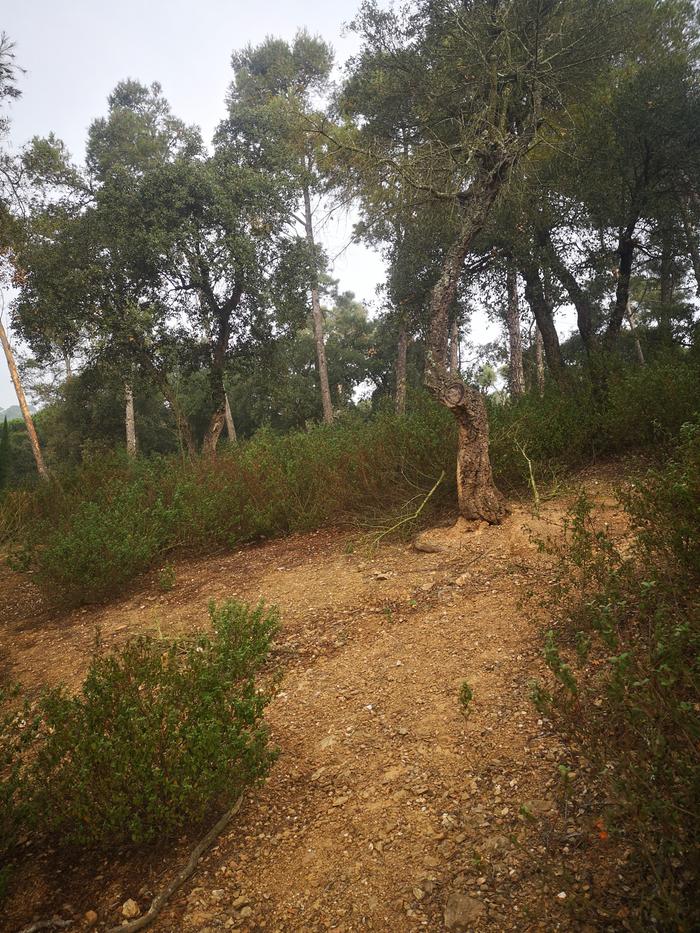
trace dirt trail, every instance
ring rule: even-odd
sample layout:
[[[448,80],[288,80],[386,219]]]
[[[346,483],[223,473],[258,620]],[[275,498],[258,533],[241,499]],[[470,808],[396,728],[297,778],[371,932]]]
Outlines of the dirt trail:
[[[435,553],[418,552],[409,545],[386,545],[373,559],[348,551],[348,536],[334,531],[294,537],[231,554],[179,565],[174,591],[161,596],[154,579],[116,605],[71,613],[56,620],[36,609],[36,597],[24,583],[25,610],[6,611],[0,653],[14,676],[30,684],[61,679],[78,682],[97,624],[108,642],[147,628],[171,633],[205,625],[207,599],[236,596],[279,604],[283,621],[274,652],[284,677],[266,716],[281,754],[264,786],[250,795],[235,822],[152,928],[161,931],[350,931],[531,930],[616,929],[611,873],[601,869],[608,857],[593,825],[599,813],[582,780],[564,801],[558,764],[576,765],[529,701],[529,682],[541,673],[538,603],[552,575],[522,526],[536,524],[540,533],[557,527],[565,503],[547,504],[539,521],[518,508],[505,525],[466,535],[437,534],[445,548]],[[65,879],[62,894],[52,886],[50,862],[31,883],[36,894],[16,893],[9,903],[15,929],[69,901],[77,915],[94,908],[101,926],[120,922],[120,904],[132,897],[144,909],[186,851],[179,849],[134,871],[101,865],[92,884]],[[462,681],[470,683],[475,697],[466,717],[457,700]]]

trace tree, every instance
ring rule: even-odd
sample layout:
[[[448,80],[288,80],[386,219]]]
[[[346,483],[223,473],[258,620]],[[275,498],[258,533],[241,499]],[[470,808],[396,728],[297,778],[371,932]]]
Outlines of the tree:
[[[49,479],[35,428],[5,326],[0,318],[0,339],[29,437],[38,473],[42,479]],[[0,260],[2,264],[0,271],[0,288],[6,288],[13,276],[12,267],[12,247],[16,234],[16,228],[13,222],[12,214],[3,192],[0,206],[3,215],[0,219],[2,226],[0,241]],[[0,36],[0,101],[19,96],[19,92],[13,83],[17,70],[14,60],[13,45],[3,32]],[[11,163],[3,154],[1,175],[3,182],[7,181]],[[0,139],[6,131],[7,120],[0,120]],[[16,188],[11,185],[14,199],[18,198]],[[0,310],[4,311],[4,296]]]
[[[521,165],[533,148],[551,132],[550,125],[564,118],[568,100],[594,78],[609,58],[613,17],[618,11],[614,4],[569,2],[511,4],[478,0],[464,5],[417,3],[404,21],[370,2],[364,5],[354,25],[364,38],[364,47],[354,63],[355,84],[365,81],[381,93],[385,74],[392,93],[400,82],[411,105],[410,126],[373,121],[376,107],[363,114],[352,149],[376,172],[377,165],[397,184],[406,185],[444,206],[455,218],[455,234],[443,257],[439,277],[431,293],[425,383],[433,395],[453,412],[459,428],[457,483],[460,515],[467,520],[500,521],[507,511],[504,499],[494,485],[488,451],[488,423],[482,393],[449,372],[445,363],[451,322],[449,313],[457,296],[465,260],[516,167]],[[400,142],[409,132],[412,145],[402,152]]]
[[[312,197],[323,189],[316,151],[317,140],[311,130],[312,100],[326,89],[333,62],[332,50],[328,44],[303,30],[298,32],[292,44],[270,37],[257,47],[248,46],[232,56],[234,78],[229,95],[229,118],[219,132],[254,154],[255,164],[263,165],[278,173],[286,173],[293,179],[301,197],[303,214],[296,218],[302,224],[307,244],[314,259],[310,280],[311,308],[324,422],[333,422],[333,411],[327,366],[323,316],[320,300],[320,256],[315,239]]]

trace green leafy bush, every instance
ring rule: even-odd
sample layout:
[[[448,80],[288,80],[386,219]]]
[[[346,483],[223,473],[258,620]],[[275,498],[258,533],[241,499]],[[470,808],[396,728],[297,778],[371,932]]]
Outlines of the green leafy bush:
[[[700,921],[700,906],[696,897],[700,873],[700,420],[684,425],[676,458],[621,495],[631,530],[624,547],[615,543],[606,528],[597,526],[591,504],[582,496],[570,514],[566,545],[559,551],[560,581],[556,598],[558,629],[547,634],[545,658],[553,677],[554,688],[536,687],[535,701],[580,747],[593,766],[616,809],[611,818],[612,828],[626,837],[644,872],[637,920],[643,928],[696,929]]]
[[[29,714],[7,716],[2,733],[2,778],[0,792],[5,850],[9,849],[18,832],[36,833],[64,845],[110,846],[116,844],[147,844],[170,836],[204,818],[215,807],[229,807],[246,786],[263,778],[274,758],[262,716],[270,695],[256,687],[255,676],[265,660],[278,619],[278,612],[231,601],[210,609],[213,634],[169,643],[142,636],[115,652],[96,652],[81,690],[76,696],[61,688],[46,692],[34,705],[29,726]]]
[[[32,567],[40,584],[52,595],[74,603],[104,599],[177,548],[196,548],[200,552],[346,520],[351,516],[380,516],[385,528],[388,515],[411,513],[410,503],[422,500],[444,470],[445,478],[420,517],[428,522],[438,509],[454,502],[456,431],[451,414],[423,394],[416,394],[405,417],[383,410],[369,417],[349,413],[335,423],[281,435],[263,429],[247,442],[226,446],[214,463],[207,459],[183,461],[170,457],[131,460],[122,454],[98,455],[35,490],[13,490],[6,494],[0,514],[0,540],[10,545],[16,568]],[[550,388],[543,398],[532,394],[505,405],[490,398],[491,452],[496,479],[507,491],[524,487],[529,469],[521,450],[531,459],[538,484],[562,470],[593,462],[596,458],[650,446],[666,448],[682,422],[693,416],[700,373],[693,358],[678,357],[643,367],[609,372],[606,394],[600,395],[583,372],[565,393]]]

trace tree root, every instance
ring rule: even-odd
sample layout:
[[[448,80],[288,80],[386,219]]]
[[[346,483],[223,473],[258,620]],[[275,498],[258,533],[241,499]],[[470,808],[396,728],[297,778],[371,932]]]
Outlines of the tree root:
[[[61,920],[57,915],[47,920],[40,921],[33,923],[27,927],[23,928],[19,933],[37,933],[37,931],[61,928],[66,928],[72,925],[76,921],[72,920]]]
[[[106,933],[134,933],[150,925],[158,916],[168,900],[177,890],[194,872],[198,862],[202,855],[216,839],[240,808],[243,798],[242,793],[233,805],[218,821],[200,841],[194,848],[186,865],[167,886],[163,891],[154,898],[148,911],[140,917],[126,924],[111,928]]]

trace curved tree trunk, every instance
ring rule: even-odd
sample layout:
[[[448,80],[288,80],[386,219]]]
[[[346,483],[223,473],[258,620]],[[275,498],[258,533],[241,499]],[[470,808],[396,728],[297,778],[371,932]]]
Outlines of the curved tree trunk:
[[[503,182],[499,176],[490,176],[475,192],[459,238],[445,257],[442,273],[432,291],[430,303],[430,323],[426,351],[425,385],[434,397],[451,411],[458,425],[457,490],[460,515],[467,520],[499,523],[509,512],[504,498],[494,484],[489,455],[489,436],[488,421],[483,395],[475,388],[464,383],[458,375],[449,375],[445,363],[449,332],[449,312],[455,299],[464,261],[475,235],[479,232]]]
[[[405,326],[401,324],[399,331],[396,366],[396,384],[395,409],[397,414],[404,415],[406,408],[407,372],[407,358],[408,336]]]
[[[519,305],[518,301],[517,272],[513,262],[509,259],[506,272],[506,285],[507,297],[505,317],[509,340],[509,388],[512,397],[516,398],[522,396],[525,390]]]
[[[49,474],[45,464],[33,420],[29,408],[11,347],[3,324],[0,319],[0,338],[6,358],[8,366],[24,421],[38,472],[41,478],[45,480],[49,479]]]
[[[545,295],[539,268],[531,262],[523,263],[521,271],[525,282],[525,296],[535,318],[538,330],[542,338],[546,362],[552,376],[559,385],[565,385],[564,370],[558,335],[554,324],[552,308]]]
[[[549,230],[539,232],[540,239],[545,249],[550,267],[565,289],[576,310],[578,329],[586,352],[590,355],[596,350],[597,342],[594,323],[595,319],[593,302],[563,261],[552,243]]]

